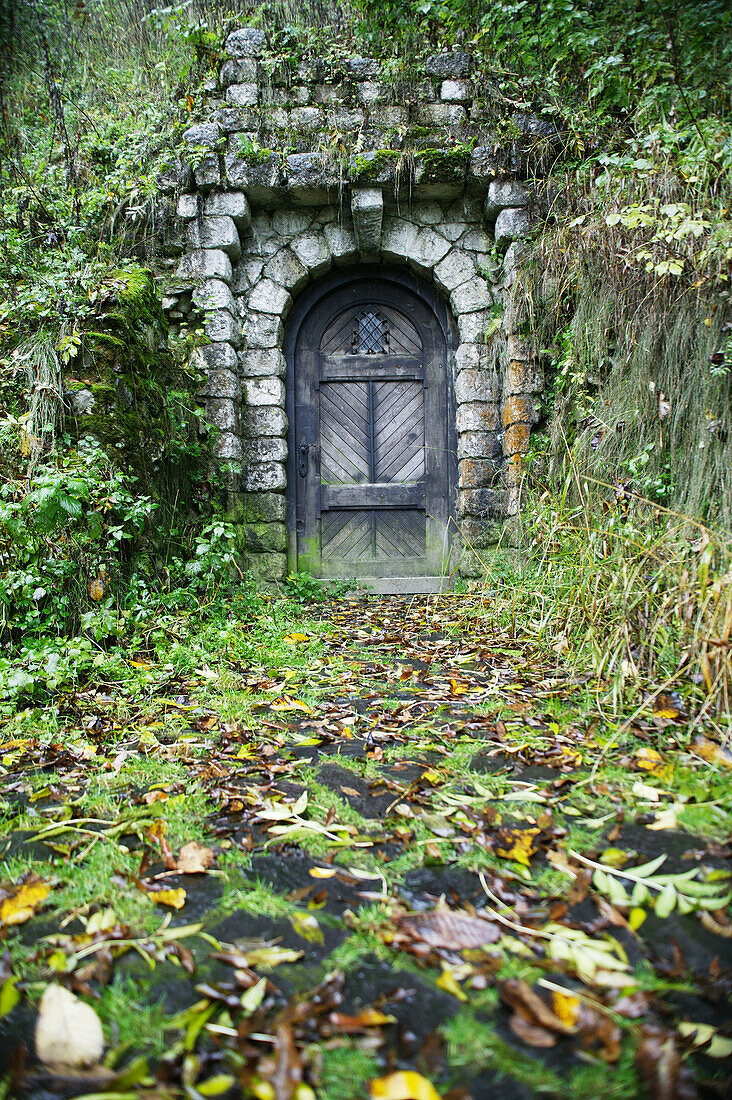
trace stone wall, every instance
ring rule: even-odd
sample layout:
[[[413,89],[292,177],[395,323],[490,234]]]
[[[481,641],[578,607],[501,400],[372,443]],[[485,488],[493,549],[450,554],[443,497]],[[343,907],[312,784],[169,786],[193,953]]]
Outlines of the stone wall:
[[[319,59],[291,63],[271,59],[263,32],[246,27],[229,35],[218,79],[207,82],[206,119],[184,132],[189,164],[176,204],[186,251],[167,287],[169,316],[176,327],[201,324],[209,342],[194,354],[208,379],[200,394],[209,420],[218,430],[213,452],[225,470],[248,568],[265,584],[278,583],[286,575],[286,471],[288,426],[285,411],[283,326],[295,297],[310,283],[337,266],[379,262],[407,265],[448,300],[459,336],[451,369],[456,409],[459,469],[457,519],[466,547],[459,567],[466,576],[480,571],[474,553],[493,543],[503,520],[516,509],[521,456],[527,449],[531,426],[539,419],[542,369],[528,342],[513,330],[506,303],[523,239],[540,216],[539,181],[549,159],[557,155],[558,133],[553,125],[495,103],[490,75],[476,70],[468,53],[457,51],[432,56],[407,79],[388,82],[375,59],[354,57],[338,65]]]

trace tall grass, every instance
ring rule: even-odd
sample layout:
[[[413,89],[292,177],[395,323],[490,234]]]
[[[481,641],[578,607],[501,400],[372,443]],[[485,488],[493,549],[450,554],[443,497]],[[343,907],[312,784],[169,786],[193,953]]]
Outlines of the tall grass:
[[[519,527],[514,558],[497,552],[487,562],[486,586],[498,592],[498,613],[517,635],[531,638],[575,673],[592,679],[602,715],[617,718],[644,701],[678,689],[693,712],[729,728],[732,717],[732,540],[692,519],[635,496],[616,503],[613,486],[597,483],[592,501],[584,483],[553,497],[546,493],[528,502]]]

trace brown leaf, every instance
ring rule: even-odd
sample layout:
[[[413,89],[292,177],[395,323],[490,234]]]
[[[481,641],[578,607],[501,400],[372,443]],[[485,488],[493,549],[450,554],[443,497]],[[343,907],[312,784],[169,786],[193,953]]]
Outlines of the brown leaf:
[[[466,912],[443,909],[429,912],[404,916],[398,922],[400,930],[417,939],[436,947],[459,951],[496,943],[501,935],[498,925],[474,916]]]
[[[564,1022],[531,988],[524,980],[512,978],[505,981],[500,987],[502,999],[513,1008],[529,1022],[550,1030],[564,1034],[573,1034],[574,1027]]]
[[[203,873],[209,869],[215,857],[213,850],[194,840],[183,845],[174,866],[179,872],[186,874]]]
[[[652,1100],[674,1100],[677,1096],[677,1088],[681,1063],[680,1055],[672,1034],[655,1025],[648,1025],[641,1028],[641,1036],[635,1056],[635,1064],[646,1085]]]
[[[513,1013],[509,1021],[509,1026],[512,1032],[530,1046],[542,1048],[549,1048],[555,1046],[557,1041],[556,1035],[544,1028],[528,1021],[518,1013]]]
[[[494,851],[501,857],[511,859],[528,867],[530,858],[536,851],[535,839],[542,831],[537,827],[531,827],[519,826],[517,827],[509,827],[499,830],[494,839]]]

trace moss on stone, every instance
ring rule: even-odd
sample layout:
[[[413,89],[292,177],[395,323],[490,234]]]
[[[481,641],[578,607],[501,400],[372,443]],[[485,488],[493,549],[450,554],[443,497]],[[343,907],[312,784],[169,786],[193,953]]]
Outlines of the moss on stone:
[[[415,153],[415,158],[422,162],[423,168],[422,183],[449,183],[462,181],[466,175],[469,152],[467,146],[462,145],[452,148],[422,148]]]
[[[399,150],[389,149],[379,149],[367,154],[359,154],[354,157],[353,166],[353,178],[359,182],[363,182],[375,179],[384,168],[395,168],[402,154]]]

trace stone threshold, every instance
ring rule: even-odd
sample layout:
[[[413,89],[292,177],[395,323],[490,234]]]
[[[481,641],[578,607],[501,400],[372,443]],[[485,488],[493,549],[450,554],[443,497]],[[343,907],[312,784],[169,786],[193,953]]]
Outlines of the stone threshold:
[[[403,577],[359,578],[358,587],[347,594],[351,596],[367,594],[391,595],[406,594],[424,594],[448,592],[454,588],[455,579],[450,576],[420,576],[416,577]],[[322,577],[323,584],[340,582],[343,578],[334,578]]]

